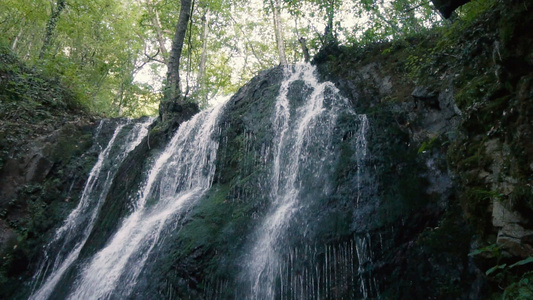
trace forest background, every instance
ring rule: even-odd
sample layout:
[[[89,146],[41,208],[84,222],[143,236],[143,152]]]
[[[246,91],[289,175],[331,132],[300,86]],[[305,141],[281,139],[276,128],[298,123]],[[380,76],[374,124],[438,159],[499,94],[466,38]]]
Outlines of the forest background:
[[[12,52],[30,68],[54,78],[75,95],[71,98],[75,105],[91,113],[107,117],[136,117],[156,114],[167,75],[167,67],[180,11],[184,1],[154,0],[4,0],[0,2],[0,46]],[[183,98],[205,107],[215,100],[230,96],[241,86],[260,71],[277,65],[307,60],[330,43],[361,47],[371,43],[395,40],[406,36],[423,34],[434,27],[442,27],[450,21],[444,21],[431,2],[426,0],[375,1],[329,0],[232,0],[193,0],[190,4],[191,9],[181,56],[179,85]],[[494,1],[475,1],[457,10],[458,16],[466,16],[481,9]]]

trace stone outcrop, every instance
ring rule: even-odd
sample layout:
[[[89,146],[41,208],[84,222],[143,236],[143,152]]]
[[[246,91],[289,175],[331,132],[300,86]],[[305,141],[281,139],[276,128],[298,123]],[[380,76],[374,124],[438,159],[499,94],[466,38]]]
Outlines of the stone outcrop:
[[[492,225],[498,229],[496,244],[501,247],[502,250],[507,252],[511,255],[516,257],[525,258],[533,256],[533,229],[529,229],[523,228],[531,221],[520,215],[518,212],[507,209],[499,200],[493,200],[492,217]]]

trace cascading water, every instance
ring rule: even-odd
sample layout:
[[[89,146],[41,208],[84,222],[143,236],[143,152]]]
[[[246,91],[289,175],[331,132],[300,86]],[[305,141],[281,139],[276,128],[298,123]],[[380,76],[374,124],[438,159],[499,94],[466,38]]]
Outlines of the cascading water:
[[[292,271],[285,272],[284,268],[289,264],[283,262],[290,244],[286,242],[288,231],[294,218],[310,205],[302,200],[306,190],[313,189],[313,197],[320,199],[332,191],[329,183],[330,171],[334,166],[336,151],[332,143],[339,112],[350,112],[355,115],[350,109],[346,99],[341,96],[335,86],[330,82],[319,82],[315,74],[315,68],[306,63],[285,68],[285,78],[281,86],[273,119],[274,141],[273,163],[269,195],[271,206],[255,235],[256,239],[248,256],[249,261],[246,265],[243,277],[250,281],[250,289],[246,296],[250,299],[267,299],[282,298],[287,294],[287,298],[316,299],[321,298],[320,293],[328,283],[322,272],[308,271],[300,279],[309,283],[304,289],[304,285],[293,282],[296,276],[288,275]],[[366,153],[366,141],[364,136],[368,126],[366,115],[357,116],[362,124],[357,135],[357,156],[358,168]],[[291,99],[290,92],[295,89],[299,89],[297,99]],[[293,291],[296,285],[301,286],[301,292]],[[303,220],[304,223],[312,220]]]
[[[34,286],[40,286],[30,297],[30,299],[45,299],[49,298],[58,282],[68,269],[78,257],[90,234],[119,166],[129,153],[139,145],[148,132],[148,127],[154,120],[148,118],[145,122],[136,124],[129,130],[124,139],[117,143],[117,136],[125,129],[126,124],[120,124],[116,127],[112,136],[107,145],[100,153],[97,161],[91,171],[77,206],[69,215],[62,226],[56,232],[54,238],[46,247],[43,261],[39,270],[34,277]],[[106,121],[102,120],[97,128],[96,137],[100,134],[102,127]],[[115,154],[111,154],[113,148],[117,148]],[[45,278],[44,284],[39,283]]]
[[[181,124],[179,128],[164,151],[153,164],[145,182],[140,190],[132,212],[125,220],[104,248],[94,255],[83,269],[74,285],[74,289],[67,298],[71,299],[96,299],[125,298],[130,294],[150,254],[160,238],[162,232],[165,227],[176,226],[181,215],[198,200],[211,185],[215,170],[215,162],[218,145],[216,137],[219,132],[218,120],[223,104],[198,114],[189,121]]]
[[[368,120],[365,115],[356,114],[349,103],[331,82],[318,82],[315,68],[307,64],[285,67],[282,81],[280,69],[272,69],[272,76],[260,77],[252,88],[243,88],[229,103],[198,114],[182,124],[163,151],[151,160],[130,166],[146,168],[142,176],[128,175],[128,186],[124,189],[117,170],[124,159],[146,134],[146,126],[121,145],[128,123],[118,126],[92,171],[78,208],[74,210],[47,249],[47,259],[34,279],[34,290],[30,299],[111,299],[182,298],[201,299],[349,299],[376,295],[376,286],[371,275],[372,254],[365,238],[359,240],[352,227],[336,234],[337,226],[352,226],[351,215],[357,207],[366,205],[368,176],[366,168]],[[129,169],[131,160],[152,150],[138,147],[124,163]],[[125,216],[111,226],[115,215]],[[120,203],[120,213],[110,203]]]

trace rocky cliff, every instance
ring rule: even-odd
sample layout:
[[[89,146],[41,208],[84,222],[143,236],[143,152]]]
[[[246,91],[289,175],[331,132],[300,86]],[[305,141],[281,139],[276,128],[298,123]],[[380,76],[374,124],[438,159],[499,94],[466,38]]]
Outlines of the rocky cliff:
[[[400,286],[392,295],[400,294],[442,298],[481,298],[493,293],[504,293],[506,297],[531,297],[530,277],[531,247],[532,166],[531,139],[532,90],[531,81],[533,63],[530,46],[533,37],[528,29],[532,21],[526,2],[516,1],[511,3],[500,3],[474,21],[455,23],[441,35],[416,37],[399,43],[377,45],[363,50],[343,48],[329,50],[334,56],[319,57],[326,78],[331,78],[351,99],[369,99],[366,109],[380,113],[384,110],[390,114],[386,122],[397,124],[399,130],[408,136],[408,142],[421,166],[428,167],[420,175],[427,180],[422,189],[440,199],[433,205],[425,203],[407,219],[395,223],[409,224],[408,220],[415,221],[404,230],[426,223],[394,246],[393,267],[385,270],[421,280],[418,284],[404,283],[393,276],[387,286]],[[431,286],[427,293],[415,291],[427,285]],[[428,261],[426,265],[413,265],[412,261]],[[424,207],[434,214],[425,214]]]
[[[275,298],[353,299],[358,298],[411,299],[479,299],[499,295],[512,299],[533,296],[531,283],[533,192],[533,133],[531,117],[533,113],[533,62],[530,7],[523,1],[498,3],[474,20],[458,21],[451,26],[402,40],[361,47],[328,47],[314,58],[321,81],[332,81],[346,102],[329,134],[316,135],[315,139],[331,139],[331,145],[309,149],[309,153],[334,153],[322,157],[328,168],[319,172],[313,163],[297,177],[303,210],[293,213],[277,251],[279,263],[273,281]],[[210,189],[181,215],[145,259],[145,266],[128,298],[201,299],[237,299],[249,296],[250,278],[243,277],[257,233],[271,206],[271,179],[277,144],[282,141],[276,133],[277,98],[286,76],[280,67],[262,72],[236,94],[224,107],[215,136],[218,144],[215,163],[216,169]],[[76,205],[85,179],[103,146],[108,143],[121,120],[111,120],[93,137],[97,125],[89,121],[53,127],[36,141],[19,146],[4,156],[1,176],[3,243],[2,296],[24,298],[32,294],[31,279],[42,257],[41,247],[50,240],[61,221]],[[132,201],[153,163],[182,122],[190,118],[195,108],[182,108],[179,120],[170,124],[154,123],[147,137],[124,159],[109,190],[92,231],[79,255],[80,262],[64,275],[62,285],[55,289],[55,296],[67,296],[82,265],[109,241],[123,220],[135,209]],[[302,79],[289,84],[286,97],[293,116],[314,91]],[[334,107],[331,95],[336,92],[330,87],[325,108]]]

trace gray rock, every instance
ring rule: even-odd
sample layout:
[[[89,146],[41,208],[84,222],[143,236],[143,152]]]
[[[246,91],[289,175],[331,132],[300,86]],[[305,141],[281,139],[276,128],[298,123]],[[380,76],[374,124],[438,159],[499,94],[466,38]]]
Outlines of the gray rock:
[[[533,256],[533,246],[528,242],[530,237],[533,235],[533,230],[526,229],[521,225],[526,222],[525,218],[517,213],[507,209],[500,201],[494,199],[493,203],[492,220],[493,226],[499,228],[496,243],[504,250],[514,256],[525,257]]]

